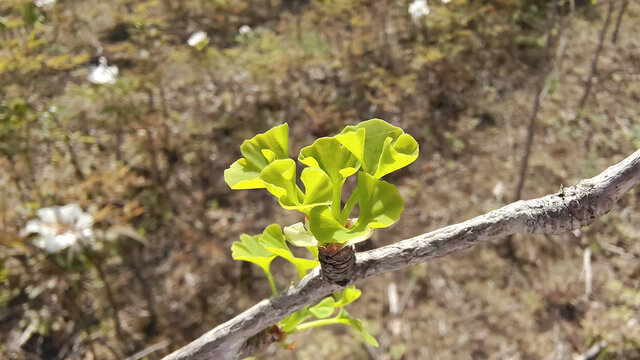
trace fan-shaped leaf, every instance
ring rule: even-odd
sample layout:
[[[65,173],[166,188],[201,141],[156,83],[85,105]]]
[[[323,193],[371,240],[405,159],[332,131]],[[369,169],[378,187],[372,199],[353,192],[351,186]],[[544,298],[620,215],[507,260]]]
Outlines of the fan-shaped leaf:
[[[271,262],[277,256],[265,248],[259,241],[260,235],[252,236],[245,234],[239,236],[241,240],[233,243],[231,248],[232,250],[232,258],[235,260],[240,260],[253,263],[257,265],[267,272]]]
[[[301,177],[306,193],[303,193],[296,184],[296,168],[294,160],[290,159],[279,159],[267,166],[261,173],[260,178],[268,191],[277,197],[281,206],[286,209],[297,210],[307,214],[314,206],[327,205],[331,203],[332,190],[329,178],[323,171],[317,168],[305,168],[302,172]]]
[[[370,175],[361,171],[358,175],[357,193],[359,198],[360,215],[353,227],[348,228],[333,217],[329,208],[325,207],[317,207],[311,210],[309,222],[310,230],[320,245],[331,243],[353,243],[369,238],[373,229],[387,227],[395,223],[404,209],[403,201],[398,192],[397,188],[388,182],[377,179]]]
[[[309,312],[316,318],[326,318],[332,315],[334,311],[335,300],[330,296],[321,300],[318,304],[314,306],[309,308]]]
[[[272,224],[267,227],[260,238],[259,242],[269,251],[291,262],[297,269],[300,277],[305,275],[307,270],[314,268],[319,265],[319,261],[295,257],[286,244],[281,228],[278,224]]]
[[[356,157],[345,147],[333,137],[318,138],[311,146],[303,148],[300,152],[298,160],[308,166],[322,169],[329,177],[332,184],[342,184],[345,178],[356,173],[359,167],[359,163]]]
[[[265,186],[259,177],[262,170],[277,159],[288,159],[288,123],[279,125],[262,134],[258,134],[251,139],[245,140],[241,146],[241,152],[243,157],[232,164],[229,169],[225,170],[224,177],[227,184],[233,189],[245,189],[264,188]]]
[[[345,148],[349,149],[360,162],[364,171],[376,178],[380,178],[389,173],[408,165],[416,159],[418,155],[418,143],[409,135],[404,133],[402,129],[392,125],[380,119],[372,119],[360,123],[354,126],[347,126],[340,135],[335,137]]]

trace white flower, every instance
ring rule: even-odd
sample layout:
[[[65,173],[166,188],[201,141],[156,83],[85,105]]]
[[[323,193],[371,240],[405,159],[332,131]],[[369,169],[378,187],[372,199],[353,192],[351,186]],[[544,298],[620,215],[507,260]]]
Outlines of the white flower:
[[[35,0],[34,2],[35,6],[44,10],[51,10],[55,4],[56,0]]]
[[[409,6],[408,11],[410,15],[414,21],[418,21],[428,14],[429,14],[430,10],[426,0],[414,0]]]
[[[250,32],[251,31],[251,27],[247,25],[244,25],[240,26],[239,30],[238,30],[241,35],[244,35]]]
[[[34,241],[35,245],[50,253],[57,253],[64,249],[71,247],[78,248],[81,244],[88,245],[92,244],[95,238],[92,228],[94,220],[92,216],[83,212],[81,208],[76,204],[69,204],[61,207],[57,206],[54,207],[42,208],[36,211],[37,218],[28,221],[25,227],[21,232],[22,237],[32,234],[40,235]]]
[[[92,66],[90,72],[88,76],[88,81],[95,84],[112,84],[116,82],[119,71],[118,67],[116,65],[110,66],[107,65],[107,59],[102,56],[99,59],[99,64],[96,66]]]
[[[443,4],[446,4],[451,2],[451,0],[441,0]]]
[[[499,202],[502,202],[505,196],[505,190],[506,190],[505,186],[503,182],[499,181],[495,185],[492,190],[492,193]]]
[[[187,42],[188,46],[196,47],[207,40],[208,40],[208,38],[207,34],[203,31],[197,31],[190,36]]]

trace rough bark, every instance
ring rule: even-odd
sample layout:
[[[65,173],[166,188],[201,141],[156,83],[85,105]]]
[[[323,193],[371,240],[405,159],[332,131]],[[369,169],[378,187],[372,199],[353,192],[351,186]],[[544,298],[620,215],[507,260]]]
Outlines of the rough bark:
[[[559,234],[588,225],[611,210],[612,206],[629,190],[640,183],[640,149],[624,160],[591,179],[584,180],[574,186],[540,198],[516,202],[472,219],[376,249],[356,254],[356,262],[351,281],[343,287],[323,281],[317,268],[297,283],[272,299],[263,300],[237,316],[211,330],[184,347],[167,356],[164,360],[209,359],[236,359],[256,354],[278,338],[269,329],[280,320],[299,309],[351,284],[359,279],[393,271],[466,249],[483,242],[517,233]]]

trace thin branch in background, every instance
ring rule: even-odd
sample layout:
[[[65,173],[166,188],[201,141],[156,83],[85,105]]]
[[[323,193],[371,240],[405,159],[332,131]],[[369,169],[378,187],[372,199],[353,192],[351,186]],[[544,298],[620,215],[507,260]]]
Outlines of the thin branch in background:
[[[622,5],[618,13],[617,17],[616,22],[612,36],[612,43],[616,44],[618,37],[619,28],[621,24],[622,18],[627,8],[628,4],[628,0],[622,0]]]
[[[162,187],[164,187],[166,180],[162,178],[159,166],[158,156],[155,145],[155,141],[153,133],[151,127],[153,126],[145,121],[142,128],[146,135],[147,144],[149,155],[151,162],[151,168],[152,176],[157,191]],[[155,111],[155,103],[154,94],[152,89],[148,88],[147,90],[148,100],[148,111],[147,116],[153,116],[153,112]]]
[[[575,358],[575,360],[593,360],[597,358],[604,349],[608,346],[607,342],[603,340],[594,344],[594,345],[585,352]]]
[[[608,28],[610,23],[613,10],[613,0],[610,0],[608,4],[608,8],[604,23],[600,32],[599,40],[595,52],[588,75],[586,81],[583,94],[578,104],[576,113],[574,117],[574,121],[579,120],[581,117],[587,100],[590,93],[593,78],[596,74],[599,57],[602,50],[604,41],[606,34]]]
[[[556,27],[556,21],[558,9],[557,6],[557,0],[553,0],[552,7],[550,14],[547,29],[545,47],[540,62],[540,75],[537,81],[532,109],[529,119],[527,130],[527,138],[524,153],[521,161],[518,182],[515,191],[513,201],[521,200],[521,194],[524,184],[534,135],[537,116],[540,106],[541,96],[549,71],[551,62],[550,57],[551,48],[554,41],[554,30]]]
[[[603,250],[619,255],[624,260],[635,264],[640,265],[640,260],[633,255],[625,251],[624,249],[609,243],[605,241],[599,241],[598,244]]]
[[[50,115],[57,127],[63,132],[64,136],[64,142],[70,157],[70,161],[74,168],[76,176],[78,180],[83,181],[85,180],[85,176],[81,169],[77,156],[71,144],[71,138],[68,134],[68,132],[62,125],[58,118],[53,112],[49,112]]]
[[[575,15],[575,0],[570,0],[569,5],[570,12],[564,21],[559,21],[559,39],[556,46],[556,56],[550,76],[551,79],[559,79],[561,73],[562,65],[567,47],[569,30],[571,29]],[[544,88],[541,93],[540,97],[540,101],[543,102],[551,90],[553,82],[547,81]]]
[[[640,183],[640,149],[627,158],[592,178],[584,180],[575,186],[564,188],[562,192],[551,194],[540,198],[516,202],[472,219],[369,251],[357,253],[353,275],[349,283],[342,286],[322,280],[319,267],[299,281],[271,299],[265,299],[233,318],[211,330],[189,344],[166,356],[164,360],[227,359],[237,359],[254,355],[263,350],[278,339],[270,336],[269,329],[287,316],[309,304],[319,301],[325,296],[351,285],[357,280],[397,270],[465,250],[478,244],[517,233],[538,234],[562,234],[590,224],[611,210],[614,204],[625,194]]]
[[[549,74],[553,69],[551,57],[551,50],[554,43],[555,43],[554,30],[557,24],[558,8],[557,0],[553,0],[552,7],[550,12],[546,34],[546,41],[542,56],[540,60],[540,74],[534,92],[534,100],[527,127],[527,134],[524,152],[520,165],[518,181],[514,193],[513,201],[520,200],[526,178],[526,174],[535,131],[536,121],[540,106],[542,100],[548,90],[545,85]],[[517,262],[515,246],[513,236],[509,236],[497,244],[497,248],[500,256],[508,258]]]
[[[91,257],[100,279],[104,286],[107,299],[113,313],[113,320],[115,328],[117,338],[121,341],[122,345],[128,346],[123,333],[121,324],[119,316],[119,310],[109,283],[106,277],[106,275],[102,266],[102,259],[99,258],[99,255],[91,254]]]
[[[588,301],[592,293],[593,272],[592,270],[591,259],[592,253],[591,248],[587,247],[584,252],[583,259],[583,269],[585,285],[585,289],[584,300]]]
[[[137,360],[145,357],[156,351],[166,348],[169,344],[169,340],[165,340],[150,346],[143,350],[138,352],[127,358],[124,360]]]

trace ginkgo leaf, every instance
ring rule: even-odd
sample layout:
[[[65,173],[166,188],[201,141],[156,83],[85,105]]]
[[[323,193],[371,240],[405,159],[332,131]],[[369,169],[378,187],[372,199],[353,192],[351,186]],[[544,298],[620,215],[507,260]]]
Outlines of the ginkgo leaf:
[[[298,247],[308,247],[317,246],[318,243],[314,236],[307,230],[305,226],[301,221],[295,224],[284,228],[284,235],[286,240],[294,245]]]
[[[320,245],[332,243],[350,243],[349,241],[355,239],[366,239],[368,234],[374,229],[387,227],[395,223],[404,209],[403,201],[396,187],[385,181],[377,179],[366,173],[359,171],[357,190],[360,213],[357,221],[352,227],[348,228],[333,217],[329,208],[325,207],[317,207],[311,210],[309,217],[309,229]]]
[[[334,307],[342,307],[347,305],[351,303],[360,297],[362,292],[354,286],[350,286],[342,291],[341,297],[335,302]]]
[[[307,168],[303,169],[300,177],[304,187],[305,188],[304,197],[300,208],[302,212],[307,213],[311,207],[326,205],[331,203],[332,190],[330,186],[330,179],[323,171],[317,168]]]
[[[348,312],[342,307],[338,317],[338,318],[347,320],[348,324],[360,332],[366,342],[375,347],[379,347],[379,344],[375,338],[365,329],[360,319],[352,318]]]
[[[309,312],[315,317],[320,319],[322,318],[326,318],[332,315],[334,311],[335,307],[335,301],[333,297],[330,296],[323,299],[316,305],[309,308]]]
[[[272,224],[267,227],[261,236],[259,241],[262,246],[272,253],[277,255],[289,261],[296,267],[301,278],[305,275],[307,270],[320,266],[318,261],[302,258],[295,257],[286,244],[281,227],[277,224]]]
[[[307,304],[302,310],[297,311],[283,319],[280,323],[282,327],[283,332],[290,333],[294,331],[297,326],[310,317],[309,308]]]
[[[265,248],[259,241],[260,235],[252,236],[245,234],[240,235],[241,240],[233,243],[231,248],[232,250],[232,258],[235,260],[240,260],[253,263],[257,265],[267,272],[271,263],[276,256],[276,255]]]
[[[265,188],[264,184],[260,179],[260,175],[263,169],[276,160],[288,158],[288,123],[277,126],[262,134],[258,134],[251,139],[245,140],[241,146],[241,152],[243,157],[232,164],[229,169],[225,170],[224,177],[227,184],[233,189],[246,189]]]
[[[286,209],[297,210],[306,214],[314,207],[323,205],[327,205],[331,203],[332,190],[329,178],[323,171],[317,168],[305,168],[302,172],[301,179],[306,191],[304,194],[296,184],[296,170],[295,161],[291,159],[279,159],[267,166],[261,173],[260,178],[268,191],[278,198],[280,205]]]
[[[322,169],[329,177],[332,184],[342,184],[345,178],[356,173],[360,166],[358,160],[353,153],[341,144],[336,138],[330,137],[318,138],[311,146],[303,148],[300,152],[298,160],[308,166]]]
[[[380,119],[371,119],[352,126],[348,126],[335,138],[358,159],[364,171],[376,178],[380,178],[385,175],[406,166],[416,160],[419,150],[418,144],[411,135],[405,134],[403,130]]]
[[[358,185],[359,205],[360,211],[358,220],[353,227],[357,229],[367,223],[371,228],[382,228],[390,226],[397,221],[404,209],[404,202],[396,187],[390,183],[361,172],[358,177]]]

